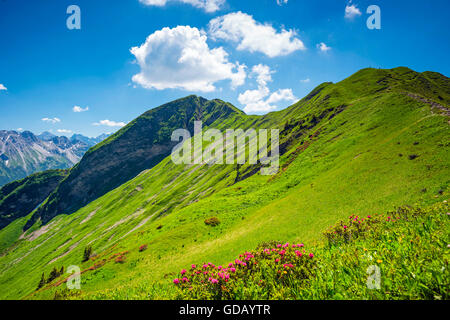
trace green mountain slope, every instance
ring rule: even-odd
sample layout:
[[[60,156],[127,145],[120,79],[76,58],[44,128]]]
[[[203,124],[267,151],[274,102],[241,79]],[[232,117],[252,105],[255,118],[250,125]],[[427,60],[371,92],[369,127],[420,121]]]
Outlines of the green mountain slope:
[[[12,222],[26,216],[41,204],[63,179],[67,174],[68,170],[50,170],[30,175],[30,176],[24,179],[12,182],[0,188],[0,229],[2,229]],[[4,237],[5,233],[0,238],[0,253],[12,243],[18,239],[19,233],[14,236],[9,235]]]
[[[175,143],[171,141],[171,135],[173,131],[179,128],[189,129],[193,133],[194,121],[201,120],[207,125],[212,125],[225,119],[244,115],[241,111],[224,102],[217,100],[209,101],[192,95],[151,110],[134,120],[118,132],[89,150],[79,163],[71,171],[67,178],[62,182],[44,205],[39,208],[25,227],[29,228],[40,217],[45,224],[58,214],[69,214],[133,178],[143,170],[151,168],[169,155]]]
[[[8,224],[18,218],[26,216],[45,200],[67,174],[67,170],[50,170],[31,175],[26,178],[8,184],[0,188],[0,229],[4,228]]]
[[[321,85],[305,98],[289,108],[263,116],[246,116],[240,113],[217,122],[217,128],[280,128],[281,171],[275,176],[261,176],[256,169],[259,165],[176,165],[167,158],[70,215],[58,215],[45,225],[35,224],[0,257],[0,298],[53,298],[56,291],[74,298],[158,298],[171,297],[175,290],[170,280],[180,269],[194,263],[213,261],[218,264],[229,262],[241,252],[255,248],[260,242],[271,240],[297,242],[313,245],[323,242],[321,231],[352,214],[366,215],[386,211],[395,206],[442,201],[448,196],[449,172],[449,82],[447,77],[434,73],[417,73],[404,67],[390,70],[365,69],[339,83]],[[43,271],[47,276],[51,269],[76,264],[83,270],[81,291],[67,292],[61,278],[35,292]],[[26,222],[24,217],[0,231],[0,236],[19,232]],[[86,246],[92,246],[95,254],[89,261],[81,263]],[[217,217],[221,223],[214,228],[204,222],[211,217]],[[120,132],[104,142],[105,146],[125,133]],[[148,245],[147,251],[139,251],[141,245]]]

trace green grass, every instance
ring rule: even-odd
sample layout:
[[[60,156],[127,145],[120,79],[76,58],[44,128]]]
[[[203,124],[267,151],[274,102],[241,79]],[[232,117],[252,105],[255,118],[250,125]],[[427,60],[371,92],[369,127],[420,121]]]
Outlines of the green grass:
[[[29,235],[41,228],[39,221],[8,249],[0,259],[0,298],[53,299],[58,290],[57,297],[84,299],[169,299],[179,294],[171,281],[183,267],[209,260],[218,265],[230,262],[243,252],[257,247],[261,242],[274,240],[305,243],[309,248],[324,246],[323,230],[352,214],[367,215],[387,211],[396,206],[419,204],[425,206],[448,198],[449,169],[448,118],[440,109],[406,94],[409,90],[448,107],[447,80],[424,74],[413,73],[408,69],[401,68],[392,70],[364,70],[338,84],[325,84],[290,108],[261,117],[240,117],[222,121],[219,127],[263,128],[278,127],[282,129],[281,142],[287,148],[281,159],[282,170],[274,177],[255,175],[235,184],[236,166],[175,166],[168,157],[155,166],[70,215],[59,215],[50,222],[38,238]],[[83,271],[81,292],[62,293],[63,286],[48,286],[36,291],[42,273],[48,274],[54,267],[79,265]],[[89,244],[94,248],[95,259],[81,263],[84,250]],[[0,230],[0,238],[18,234],[19,226]],[[216,216],[221,222],[215,227],[205,224],[205,220]],[[327,297],[347,297],[342,288]],[[116,253],[124,256],[124,263],[116,263]],[[307,296],[303,293],[289,294],[293,298]],[[250,171],[253,166],[245,165],[239,170]],[[140,252],[138,247],[148,244],[148,250]],[[357,293],[350,291],[350,298],[360,298]],[[408,159],[411,154],[419,155],[413,160]],[[424,80],[428,89],[422,91]]]
[[[255,299],[317,299],[321,300],[338,299],[428,299],[448,300],[449,296],[450,280],[448,243],[450,239],[449,220],[450,216],[448,203],[439,203],[429,208],[401,208],[390,213],[364,216],[352,216],[327,230],[326,234],[329,239],[326,245],[311,248],[295,243],[263,243],[255,250],[243,253],[235,260],[221,266],[210,264],[197,264],[186,266],[174,280],[174,285],[178,290],[172,299],[224,299],[228,300]]]

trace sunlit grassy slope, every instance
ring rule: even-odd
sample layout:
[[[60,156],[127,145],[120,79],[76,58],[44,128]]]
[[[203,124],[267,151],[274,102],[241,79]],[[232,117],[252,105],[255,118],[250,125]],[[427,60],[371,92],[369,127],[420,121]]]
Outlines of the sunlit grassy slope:
[[[447,265],[450,257],[448,248],[450,215],[448,202],[444,201],[428,206],[416,208],[403,207],[384,213],[365,216],[351,215],[327,229],[324,233],[326,243],[311,247],[300,243],[270,241],[261,243],[256,249],[243,251],[236,259],[220,267],[212,263],[187,266],[174,279],[173,287],[177,289],[173,294],[174,299],[220,299],[224,300],[309,299],[325,300],[330,299],[415,299],[449,300],[450,272]],[[64,291],[58,291],[57,297],[63,297]]]
[[[388,210],[401,205],[441,201],[448,197],[449,169],[449,109],[450,94],[448,78],[436,73],[417,73],[404,67],[391,70],[366,69],[337,84],[326,83],[315,89],[311,94],[287,109],[261,117],[253,116],[221,122],[220,128],[281,128],[281,173],[271,177],[255,174],[237,182],[237,166],[174,165],[168,157],[157,165],[70,215],[59,215],[43,227],[36,223],[0,256],[0,298],[52,298],[66,287],[61,282],[67,274],[36,292],[37,285],[43,272],[47,275],[53,267],[79,265],[83,271],[81,291],[71,293],[70,297],[95,299],[106,298],[170,298],[173,292],[172,277],[183,267],[204,261],[213,261],[217,264],[228,262],[244,250],[255,248],[262,240],[301,241],[308,245],[319,245],[323,240],[322,233],[327,227],[352,214],[371,214]],[[0,237],[17,237],[28,218],[21,218],[0,231]],[[84,248],[91,244],[96,257],[85,263],[81,262]],[[204,220],[214,216],[222,222],[217,228],[206,225]],[[238,169],[240,178],[247,175],[254,167],[246,165]],[[139,253],[139,246],[148,244],[148,250]]]

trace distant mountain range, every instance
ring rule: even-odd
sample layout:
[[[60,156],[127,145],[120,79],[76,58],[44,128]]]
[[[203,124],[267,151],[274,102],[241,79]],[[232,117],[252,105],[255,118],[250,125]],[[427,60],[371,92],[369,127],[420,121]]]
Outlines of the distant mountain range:
[[[63,136],[57,136],[49,132],[44,132],[40,135],[36,135],[29,131],[25,131],[21,132],[13,131],[0,130],[0,186],[12,181],[26,177],[36,172],[52,169],[64,169],[69,168],[78,163],[82,156],[93,146],[100,142],[108,136],[104,134],[95,138],[90,138],[78,134],[74,135],[70,138]]]
[[[79,134],[74,134],[69,140],[74,143],[78,142],[82,142],[91,147],[99,143],[111,135],[109,134],[103,134],[97,137],[87,137],[83,135]],[[47,131],[46,131],[37,136],[38,138],[45,141],[50,141],[59,136],[57,136]],[[66,138],[64,135],[62,138]]]

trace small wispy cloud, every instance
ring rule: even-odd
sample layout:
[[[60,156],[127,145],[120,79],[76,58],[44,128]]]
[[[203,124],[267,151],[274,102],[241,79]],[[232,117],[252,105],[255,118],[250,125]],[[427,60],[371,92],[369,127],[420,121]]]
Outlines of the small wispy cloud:
[[[59,118],[55,117],[53,118],[42,118],[41,120],[45,122],[53,123],[53,124],[61,122],[61,120]]]
[[[83,107],[78,106],[74,106],[72,110],[74,111],[72,112],[78,113],[85,112],[89,110],[89,107],[81,108]]]
[[[157,6],[161,7],[166,5],[169,2],[179,2],[192,5],[193,6],[197,8],[203,9],[205,11],[209,13],[216,12],[216,11],[221,9],[221,7],[225,4],[226,0],[138,0],[142,3],[146,5],[153,6]]]
[[[309,83],[311,81],[310,78],[307,78],[299,81],[302,83]]]
[[[345,18],[350,20],[356,17],[357,16],[361,16],[362,14],[357,5],[353,4],[352,5],[352,1],[349,1],[345,9]]]
[[[277,4],[280,6],[284,5],[282,4],[287,4],[288,2],[288,0],[276,0]]]
[[[324,42],[320,42],[322,43],[317,44],[317,48],[322,52],[327,52],[332,49],[330,48],[332,47],[327,46]]]
[[[0,83],[0,91],[7,91],[8,90],[5,85]]]
[[[117,127],[122,127],[126,125],[126,123],[124,122],[117,122],[106,119],[92,124],[95,126],[100,126]]]
[[[69,134],[73,132],[71,130],[63,129],[58,129],[57,132],[63,134]]]

